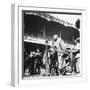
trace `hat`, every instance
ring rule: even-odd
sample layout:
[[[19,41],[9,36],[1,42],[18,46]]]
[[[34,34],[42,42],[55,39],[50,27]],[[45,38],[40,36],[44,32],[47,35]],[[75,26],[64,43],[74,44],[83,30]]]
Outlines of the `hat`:
[[[54,39],[57,39],[58,37],[57,33],[56,35],[53,36]]]

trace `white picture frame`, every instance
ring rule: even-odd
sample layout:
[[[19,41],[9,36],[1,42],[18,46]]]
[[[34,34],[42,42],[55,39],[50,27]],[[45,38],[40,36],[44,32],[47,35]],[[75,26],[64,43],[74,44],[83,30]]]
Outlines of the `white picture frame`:
[[[87,63],[85,59],[84,61],[83,52],[84,44],[83,37],[84,39],[84,35],[83,31],[86,30],[86,9],[84,8],[67,8],[61,7],[57,8],[43,7],[38,7],[30,6],[26,4],[12,4],[11,9],[11,21],[12,19],[11,24],[11,42],[12,46],[11,55],[11,85],[16,87],[21,86],[25,86],[40,85],[45,85],[45,84],[47,85],[53,82],[53,84],[62,83],[83,82],[87,81],[87,74],[86,65]],[[22,32],[23,34],[22,29],[22,10],[30,10],[43,11],[62,12],[68,12],[77,13],[81,13],[81,26],[82,30],[80,34],[81,35],[80,39],[81,39],[80,43],[81,41],[81,58],[82,60],[81,65],[82,63],[81,68],[82,68],[81,75],[77,77],[65,77],[61,78],[57,77],[57,79],[55,76],[54,80],[51,76],[51,78],[44,77],[46,78],[36,78],[36,77],[29,80],[26,80],[22,79],[22,50],[23,52],[22,47]]]

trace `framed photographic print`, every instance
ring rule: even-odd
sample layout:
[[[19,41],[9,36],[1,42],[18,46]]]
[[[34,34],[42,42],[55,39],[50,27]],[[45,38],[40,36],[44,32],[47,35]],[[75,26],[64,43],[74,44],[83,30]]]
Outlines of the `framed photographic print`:
[[[54,84],[58,80],[59,83],[66,82],[76,82],[81,81],[81,82],[86,80],[86,62],[83,58],[83,40],[82,42],[83,36],[83,32],[86,28],[86,9],[73,8],[69,8],[59,7],[61,8],[39,7],[26,5],[18,4],[13,4],[11,8],[12,18],[11,16],[12,22],[11,21],[12,37],[12,52],[11,75],[11,82],[13,86],[32,85],[39,84],[37,85],[53,82],[54,80]]]

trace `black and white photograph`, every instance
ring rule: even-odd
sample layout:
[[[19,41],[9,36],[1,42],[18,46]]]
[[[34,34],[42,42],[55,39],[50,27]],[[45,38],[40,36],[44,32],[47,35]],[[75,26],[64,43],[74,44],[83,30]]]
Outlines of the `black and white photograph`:
[[[23,71],[23,78],[38,77],[51,77],[58,76],[62,77],[66,76],[69,77],[78,76],[81,72],[81,63],[82,61],[80,55],[81,51],[80,50],[81,36],[80,31],[81,33],[81,13],[67,12],[59,12],[43,11],[25,10],[23,10],[22,13],[22,29],[23,33],[22,37],[23,43],[23,52],[22,50],[23,56],[23,60],[22,58],[23,64],[22,63]]]

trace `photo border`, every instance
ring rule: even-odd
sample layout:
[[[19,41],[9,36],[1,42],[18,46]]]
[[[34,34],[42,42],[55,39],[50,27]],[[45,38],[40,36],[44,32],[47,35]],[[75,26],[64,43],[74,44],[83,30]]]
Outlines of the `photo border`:
[[[84,42],[82,41],[84,36],[83,30],[87,29],[86,28],[86,9],[82,8],[83,9],[78,8],[80,9],[76,8],[77,9],[73,8],[74,9],[70,8],[60,8],[44,7],[40,7],[32,6],[21,4],[12,4],[11,9],[11,30],[12,28],[11,36],[12,40],[11,41],[12,46],[11,55],[11,85],[14,86],[26,86],[47,84],[47,80],[48,82],[48,84],[50,84],[49,82],[53,82],[51,81],[53,78],[53,81],[56,81],[58,80],[59,83],[63,83],[67,82],[65,83],[72,82],[78,82],[87,81],[86,63],[87,62],[83,60],[83,48]],[[30,10],[45,11],[49,12],[51,11],[58,12],[56,11],[60,12],[63,11],[61,12],[66,12],[81,13],[82,15],[82,20],[81,22],[82,26],[81,24],[82,31],[79,31],[82,33],[80,33],[81,49],[79,50],[81,50],[80,54],[81,52],[81,57],[79,58],[82,58],[82,76],[78,77],[74,76],[76,77],[65,77],[67,76],[60,78],[58,75],[58,78],[50,77],[41,78],[41,79],[36,77],[32,79],[28,80],[26,80],[22,79],[22,46],[23,48],[22,44],[23,40],[22,39],[22,32],[23,34],[22,29],[23,29],[22,25],[23,27],[22,22],[22,10]],[[40,82],[42,83],[37,83]],[[42,80],[43,78],[43,82]]]

